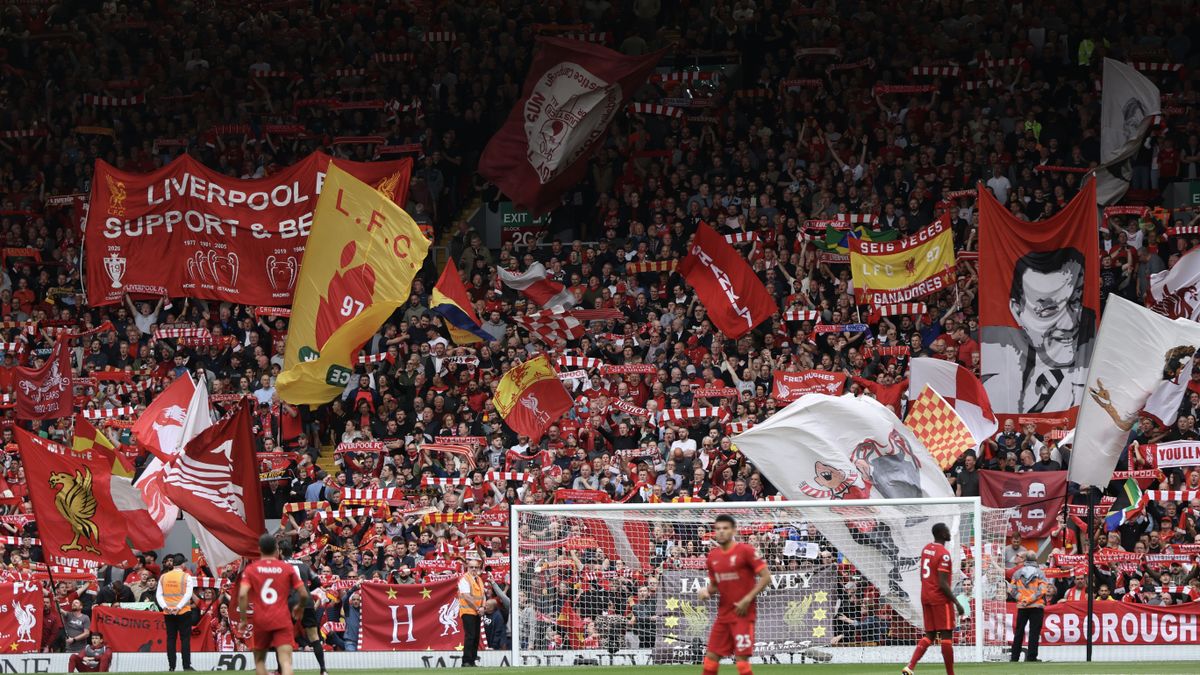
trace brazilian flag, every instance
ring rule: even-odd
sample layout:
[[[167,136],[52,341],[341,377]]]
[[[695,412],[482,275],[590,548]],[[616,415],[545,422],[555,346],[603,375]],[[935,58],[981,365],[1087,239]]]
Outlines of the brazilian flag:
[[[830,225],[827,226],[824,239],[816,241],[816,246],[825,251],[842,254],[849,254],[851,237],[873,242],[884,242],[896,240],[899,235],[898,231],[891,229],[879,231],[873,231],[860,224],[846,230],[839,230]]]

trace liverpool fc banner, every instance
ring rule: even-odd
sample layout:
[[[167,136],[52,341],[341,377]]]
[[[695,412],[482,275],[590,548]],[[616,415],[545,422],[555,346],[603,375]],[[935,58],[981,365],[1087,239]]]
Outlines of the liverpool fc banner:
[[[26,581],[7,581],[0,585],[0,632],[0,645],[7,654],[39,652],[41,645],[45,614],[43,610],[45,601],[41,589],[38,584]]]
[[[432,583],[399,585],[364,583],[357,592],[361,594],[361,622],[358,649],[362,651],[445,651],[462,650],[464,643],[464,633],[458,611],[457,578]]]
[[[861,303],[883,305],[904,302],[949,288],[954,284],[956,261],[949,216],[945,215],[913,235],[901,240],[889,241],[874,241],[851,237],[850,242],[850,263],[857,300]]]
[[[88,301],[93,306],[119,303],[124,294],[185,296],[254,305],[279,306],[290,304],[317,202],[331,158],[317,152],[267,178],[245,180],[232,178],[211,170],[186,154],[162,168],[147,174],[129,173],[97,159],[87,220],[85,255]],[[374,163],[362,163],[338,159],[337,166],[381,191],[397,204],[405,203],[411,168],[411,159]]]
[[[1094,602],[1093,644],[1124,647],[1131,645],[1194,645],[1200,638],[1200,602],[1187,602],[1165,606],[1159,606],[1110,600]],[[1086,645],[1088,603],[1084,601],[1063,601],[1046,607],[1040,645]],[[993,613],[985,626],[985,638],[991,643],[998,641],[1006,645],[1012,642],[1016,603],[1008,603],[1006,613]]]
[[[300,272],[285,350],[284,369],[277,381],[279,397],[290,404],[323,404],[342,392],[352,374],[358,351],[392,313],[408,299],[413,280],[426,258],[430,244],[411,217],[382,193],[334,165],[326,178],[326,188],[317,203],[308,252]]]
[[[1095,340],[1099,305],[1098,233],[1095,182],[1090,180],[1060,213],[1044,221],[1028,222],[1016,218],[983,187],[979,186],[980,256],[980,304],[982,380],[995,413],[1040,413],[1066,411],[1081,404]]]
[[[42,544],[43,555],[48,564],[78,568],[92,568],[98,563],[127,565],[134,559],[126,542],[127,532],[124,518],[113,502],[110,485],[112,461],[97,452],[76,452],[65,446],[32,434],[19,427],[14,427]]]

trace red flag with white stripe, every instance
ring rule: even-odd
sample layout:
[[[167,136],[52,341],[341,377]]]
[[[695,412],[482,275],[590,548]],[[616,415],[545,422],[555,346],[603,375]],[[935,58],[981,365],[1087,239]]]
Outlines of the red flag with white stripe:
[[[911,359],[908,395],[910,401],[916,401],[924,387],[929,386],[954,408],[978,443],[984,441],[997,431],[998,423],[991,406],[987,393],[979,379],[970,371],[958,364],[943,360],[923,357]]]

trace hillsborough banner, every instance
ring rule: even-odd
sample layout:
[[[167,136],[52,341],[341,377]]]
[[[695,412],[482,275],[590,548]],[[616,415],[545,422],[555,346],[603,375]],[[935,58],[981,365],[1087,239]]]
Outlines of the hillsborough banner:
[[[458,613],[457,586],[458,578],[423,584],[392,585],[386,584],[364,584],[360,587],[362,616],[358,647],[359,651],[461,650],[464,643],[463,627]]]
[[[1161,645],[1194,644],[1200,641],[1200,603],[1192,602],[1182,603],[1167,607],[1126,603],[1110,600],[1094,602],[1093,638],[1096,645],[1124,646],[1129,645]],[[1086,601],[1068,601],[1046,606],[1040,645],[1086,645],[1087,605]],[[1008,603],[1004,614],[994,614],[992,620],[985,627],[986,639],[1011,644],[1016,607],[1015,603]]]
[[[42,643],[44,601],[41,589],[38,584],[24,581],[16,581],[0,584],[0,629],[0,645],[5,653],[25,653],[38,652]]]
[[[97,604],[93,609],[91,620],[91,631],[104,634],[106,644],[115,652],[165,652],[166,632],[164,614],[158,611],[134,610]],[[206,612],[191,628],[191,647],[194,652],[216,651],[217,647],[211,625],[214,617]]]
[[[810,370],[799,372],[790,372],[775,370],[773,376],[772,398],[780,401],[789,402],[794,401],[807,393],[821,393],[831,395],[840,395],[845,388],[846,374],[819,370]]]
[[[88,302],[94,306],[120,303],[123,294],[185,296],[254,305],[281,306],[290,305],[317,201],[331,157],[318,152],[263,179],[242,180],[224,176],[185,154],[159,170],[145,174],[125,172],[97,159],[92,186],[85,239],[85,258]],[[388,162],[364,163],[338,160],[339,167],[382,192],[397,204],[405,203],[412,163],[410,158]]]
[[[276,382],[280,399],[295,405],[326,403],[344,390],[354,369],[357,352],[391,314],[408,299],[413,280],[426,258],[430,244],[411,217],[392,201],[336,165],[327,174],[327,189],[317,203],[310,242],[312,254],[307,256],[300,271],[284,354],[284,369]]]
[[[837,607],[837,573],[834,567],[815,567],[802,571],[777,571],[773,573],[772,582],[756,601],[759,617],[773,617],[778,620],[756,622],[754,654],[765,654],[800,651],[810,646],[828,645],[836,633],[833,622]],[[688,658],[695,643],[704,643],[714,620],[717,602],[715,598],[703,603],[696,601],[696,593],[708,584],[706,569],[665,571],[658,586],[656,615],[661,618],[653,652],[655,663],[693,663]]]
[[[1049,219],[1030,223],[1016,218],[984,188],[979,186],[980,254],[980,304],[982,379],[995,413],[1036,413],[1066,411],[1081,404],[1095,339],[1099,304],[1098,224],[1094,181],[1088,181],[1067,207]]]
[[[1042,538],[1049,535],[1056,525],[1056,517],[1061,511],[1066,498],[1067,480],[1065,471],[1013,473],[997,471],[983,470],[980,474],[979,490],[983,505],[987,507],[1010,509],[1010,529],[1015,529],[1022,539]]]
[[[944,215],[936,221],[905,239],[890,241],[872,241],[861,238],[850,237],[850,263],[856,297],[859,302],[882,305],[905,302],[951,287],[954,283],[956,262],[952,232],[948,215]]]

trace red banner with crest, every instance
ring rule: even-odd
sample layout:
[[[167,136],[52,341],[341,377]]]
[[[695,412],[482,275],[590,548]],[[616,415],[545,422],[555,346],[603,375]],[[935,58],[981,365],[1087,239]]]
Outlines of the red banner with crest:
[[[433,583],[400,585],[380,584],[364,584],[358,592],[362,594],[362,618],[358,649],[362,651],[446,651],[461,650],[464,643],[463,627],[458,612],[457,588],[458,580],[457,576]]]

